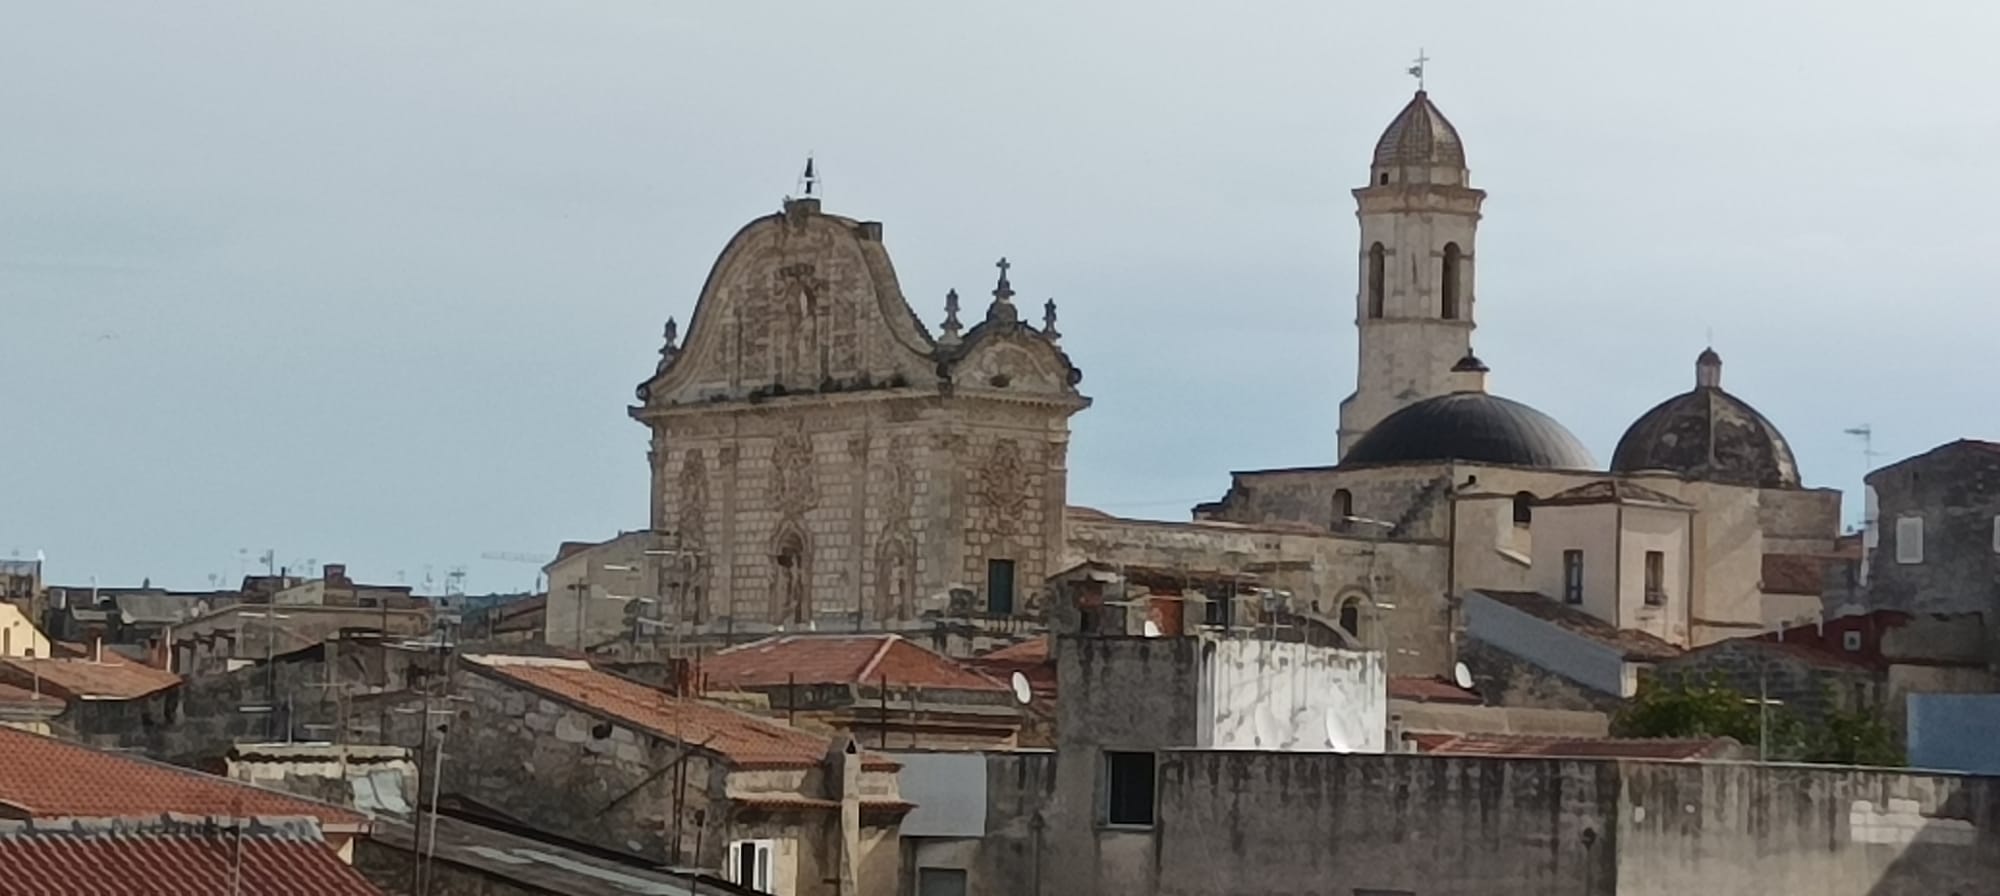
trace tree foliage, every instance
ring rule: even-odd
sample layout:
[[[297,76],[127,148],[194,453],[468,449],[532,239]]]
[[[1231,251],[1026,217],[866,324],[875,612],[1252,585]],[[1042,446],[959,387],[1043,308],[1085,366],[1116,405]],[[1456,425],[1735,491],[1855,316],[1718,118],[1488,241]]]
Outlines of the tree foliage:
[[[1901,766],[1904,761],[1894,731],[1878,714],[1866,708],[1834,708],[1827,711],[1821,725],[1807,725],[1794,710],[1782,705],[1763,705],[1726,683],[1718,674],[1702,679],[1687,677],[1656,677],[1643,682],[1637,694],[1612,719],[1613,736],[1640,738],[1701,738],[1728,737],[1753,750],[1762,742],[1768,760],[1885,766]]]

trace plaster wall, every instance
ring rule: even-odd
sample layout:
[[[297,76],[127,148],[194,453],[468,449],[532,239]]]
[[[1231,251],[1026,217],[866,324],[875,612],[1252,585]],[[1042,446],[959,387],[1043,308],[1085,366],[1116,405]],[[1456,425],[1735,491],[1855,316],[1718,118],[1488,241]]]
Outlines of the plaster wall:
[[[1292,750],[1333,750],[1343,752],[1382,752],[1386,746],[1386,681],[1381,654],[1260,640],[1230,639],[1211,642],[1202,651],[1204,674],[1199,699],[1204,717],[1195,746],[1223,749]]]

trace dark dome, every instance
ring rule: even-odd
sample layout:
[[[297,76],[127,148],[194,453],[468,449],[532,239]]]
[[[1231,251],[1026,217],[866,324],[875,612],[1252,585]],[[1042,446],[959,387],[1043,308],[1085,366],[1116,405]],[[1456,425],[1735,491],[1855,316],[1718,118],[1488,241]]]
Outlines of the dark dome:
[[[1388,415],[1355,443],[1341,460],[1342,465],[1455,460],[1562,469],[1593,470],[1597,465],[1586,448],[1569,431],[1551,417],[1524,404],[1482,392],[1463,391],[1423,400]]]
[[[1721,358],[1708,349],[1697,360],[1697,387],[1667,400],[1645,413],[1629,428],[1617,444],[1611,466],[1617,472],[1664,470],[1707,481],[1768,488],[1796,488],[1802,484],[1793,453],[1780,431],[1753,407],[1720,388]]]
[[[1429,98],[1426,92],[1420,90],[1388,126],[1378,140],[1373,157],[1374,167],[1439,166],[1462,169],[1467,165],[1463,145],[1456,129]]]

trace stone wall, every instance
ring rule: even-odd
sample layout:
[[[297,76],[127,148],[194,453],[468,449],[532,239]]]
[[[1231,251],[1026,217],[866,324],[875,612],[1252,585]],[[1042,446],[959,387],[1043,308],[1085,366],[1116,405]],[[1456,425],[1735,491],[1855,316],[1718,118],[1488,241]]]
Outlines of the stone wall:
[[[1068,520],[1068,560],[1218,573],[1246,572],[1262,585],[1293,594],[1293,610],[1337,624],[1343,605],[1354,604],[1360,614],[1360,646],[1385,651],[1390,675],[1448,675],[1454,661],[1452,644],[1457,623],[1453,601],[1447,600],[1448,548],[1439,542],[1385,540],[1372,536],[1314,532],[1309,529],[1204,522],[1170,523],[1112,518],[1100,514],[1074,513]]]
[[[1996,551],[1996,518],[2000,518],[2000,450],[1989,443],[1954,443],[1873,472],[1865,480],[1875,494],[1877,543],[1870,553],[1866,602],[1869,608],[1935,613],[1976,612],[1985,614],[1990,631],[2000,619],[2000,551]],[[1912,517],[1922,519],[1922,561],[1905,564],[1898,559],[1899,520]]]
[[[1509,652],[1474,638],[1467,638],[1461,645],[1460,656],[1473,674],[1476,689],[1488,703],[1500,706],[1612,714],[1623,702],[1619,696],[1586,686]]]

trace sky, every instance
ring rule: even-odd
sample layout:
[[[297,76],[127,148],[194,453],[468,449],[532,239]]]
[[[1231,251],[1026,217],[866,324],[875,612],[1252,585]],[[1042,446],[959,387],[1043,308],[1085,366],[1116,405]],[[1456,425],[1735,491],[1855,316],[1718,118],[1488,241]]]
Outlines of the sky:
[[[1229,470],[1332,463],[1339,401],[1353,388],[1356,230],[1350,189],[1364,183],[1373,142],[1415,87],[1404,71],[1422,47],[1431,94],[1465,138],[1473,182],[1485,190],[1475,343],[1497,391],[1565,422],[1602,460],[1640,412],[1692,385],[1694,357],[1710,339],[1726,361],[1724,382],[1788,434],[1808,483],[1855,492],[1870,461],[1850,427],[1870,425],[1877,466],[1959,437],[1999,438],[2000,118],[1987,110],[2000,5],[1813,0],[1647,4],[1552,2],[918,2],[789,3],[177,0],[173,3],[0,0],[0,391],[0,557],[45,555],[51,581],[203,588],[259,565],[343,562],[362,581],[424,583],[462,567],[471,592],[530,588],[537,565],[483,555],[550,556],[561,539],[599,539],[647,524],[646,431],[625,414],[670,315],[685,321],[713,258],[743,222],[776,210],[809,152],[817,158],[828,212],[881,221],[905,293],[934,327],[947,289],[983,297],[1004,254],[1024,303],[1052,297],[1093,406],[1072,421],[1071,501],[1130,516],[1175,519],[1227,489]]]

